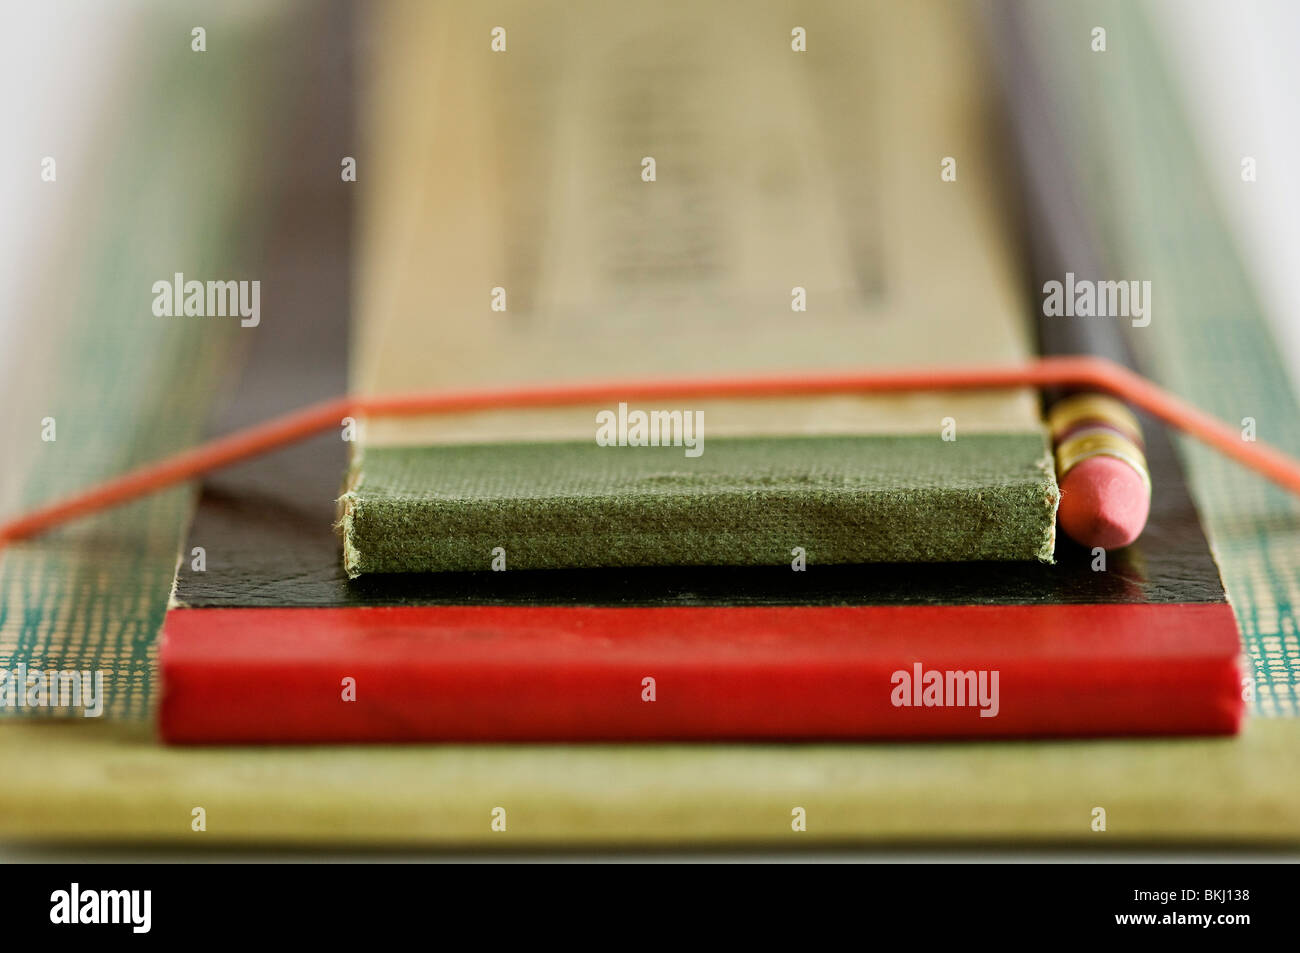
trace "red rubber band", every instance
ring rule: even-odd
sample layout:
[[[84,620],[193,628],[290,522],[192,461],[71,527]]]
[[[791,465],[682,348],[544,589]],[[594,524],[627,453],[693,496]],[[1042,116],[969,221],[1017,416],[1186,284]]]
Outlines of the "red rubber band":
[[[339,426],[343,416],[406,416],[563,405],[634,399],[744,398],[849,393],[881,393],[1059,387],[1093,389],[1115,395],[1173,427],[1191,435],[1263,475],[1292,493],[1300,496],[1300,462],[1264,443],[1242,441],[1240,433],[1118,364],[1096,357],[1046,357],[1022,365],[942,367],[827,374],[809,374],[679,380],[631,380],[453,392],[426,392],[380,397],[343,397],[310,406],[147,465],[0,525],[0,543],[29,537],[80,516],[105,509]]]

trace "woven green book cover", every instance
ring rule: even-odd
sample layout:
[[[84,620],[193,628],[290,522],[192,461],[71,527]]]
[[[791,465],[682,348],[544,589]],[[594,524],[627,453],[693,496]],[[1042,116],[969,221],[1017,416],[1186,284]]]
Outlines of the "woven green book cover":
[[[487,569],[667,565],[769,565],[803,559],[819,564],[964,559],[1050,559],[1057,492],[1040,435],[981,435],[946,445],[933,437],[737,438],[720,442],[698,461],[682,462],[680,451],[666,446],[622,453],[587,443],[482,445],[368,450],[356,463],[353,488],[342,498],[346,569],[351,573]]]

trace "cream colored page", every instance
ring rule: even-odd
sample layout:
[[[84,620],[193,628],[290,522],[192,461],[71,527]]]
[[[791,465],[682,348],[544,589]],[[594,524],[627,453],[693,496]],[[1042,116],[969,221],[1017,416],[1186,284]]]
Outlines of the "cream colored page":
[[[972,27],[962,7],[949,4],[525,4],[498,5],[400,3],[387,6],[378,26],[384,57],[372,63],[363,222],[354,384],[366,393],[648,376],[663,377],[1019,360],[1028,353],[1020,318],[1024,310],[992,187],[997,160],[984,152],[982,85],[964,34]],[[942,417],[955,417],[964,431],[1027,431],[1040,425],[1034,395],[1021,391],[994,394],[692,401],[689,408],[704,410],[710,434],[937,432]],[[590,439],[601,406],[369,422],[366,443],[526,439]],[[957,158],[957,182],[940,181],[942,157]],[[790,49],[795,26],[807,31],[807,52]],[[493,27],[505,28],[505,52],[491,50]],[[806,289],[807,311],[791,310],[795,287]],[[492,309],[496,288],[504,289],[506,311]],[[645,156],[654,158],[654,181],[643,178]]]

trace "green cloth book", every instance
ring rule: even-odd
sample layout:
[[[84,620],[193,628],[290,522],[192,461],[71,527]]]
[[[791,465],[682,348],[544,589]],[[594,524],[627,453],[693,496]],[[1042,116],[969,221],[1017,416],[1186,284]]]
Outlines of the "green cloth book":
[[[1040,434],[978,435],[949,443],[923,436],[748,438],[721,439],[694,462],[673,447],[611,448],[585,443],[560,444],[526,443],[371,449],[354,461],[351,487],[341,500],[346,570],[350,573],[659,565],[769,565],[800,560],[816,564],[892,561],[1051,559],[1057,494],[1049,456]]]

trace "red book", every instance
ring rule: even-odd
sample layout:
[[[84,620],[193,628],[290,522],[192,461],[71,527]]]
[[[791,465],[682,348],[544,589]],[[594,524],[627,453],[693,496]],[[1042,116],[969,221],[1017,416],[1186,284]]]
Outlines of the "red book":
[[[895,739],[1233,733],[1242,716],[1238,637],[1230,607],[1218,602],[1199,604],[635,607],[533,606],[405,606],[319,609],[267,608],[179,609],[169,613],[164,631],[160,723],[163,740],[182,743]]]

